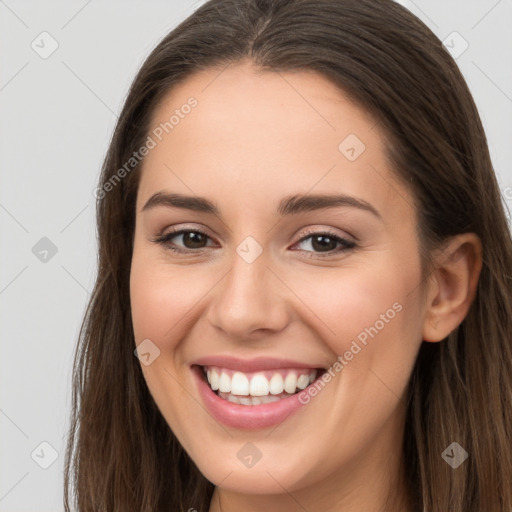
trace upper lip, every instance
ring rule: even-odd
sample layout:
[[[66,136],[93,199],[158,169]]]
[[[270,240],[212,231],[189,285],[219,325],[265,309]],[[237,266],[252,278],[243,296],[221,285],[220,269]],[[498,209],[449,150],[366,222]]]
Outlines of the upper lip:
[[[278,369],[291,368],[298,368],[315,369],[322,368],[318,365],[301,362],[289,359],[284,359],[268,357],[261,357],[250,359],[243,359],[231,356],[226,356],[218,355],[216,356],[205,356],[196,360],[191,364],[201,366],[213,366],[245,372],[253,372]]]

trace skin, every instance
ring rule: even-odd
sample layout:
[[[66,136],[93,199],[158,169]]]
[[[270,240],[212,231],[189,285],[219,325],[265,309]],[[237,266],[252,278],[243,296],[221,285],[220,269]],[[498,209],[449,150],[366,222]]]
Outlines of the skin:
[[[166,421],[203,474],[217,485],[209,511],[383,511],[388,493],[397,494],[393,510],[410,511],[400,468],[406,388],[422,340],[439,342],[464,319],[474,295],[482,259],[479,239],[473,234],[457,235],[437,258],[437,270],[427,277],[425,297],[420,292],[421,272],[414,198],[395,178],[383,152],[383,138],[375,121],[320,75],[307,71],[288,73],[259,72],[246,60],[223,69],[200,72],[172,90],[154,112],[151,127],[165,121],[193,95],[199,103],[145,158],[139,187],[130,285],[135,344],[149,338],[161,352],[151,365],[142,367],[148,387]],[[293,359],[327,368],[349,349],[356,336],[375,323],[397,302],[402,308],[316,397],[278,426],[251,432],[221,426],[204,408],[190,369],[193,360],[206,355],[235,355],[244,359],[262,356]],[[347,205],[281,217],[275,213],[278,204],[285,195],[312,194],[347,194],[371,203],[381,217]],[[207,198],[219,207],[220,215],[162,206],[141,211],[149,198],[159,190]],[[209,238],[197,248],[179,234],[171,241],[189,254],[177,254],[151,240],[173,227],[204,230]],[[330,257],[312,244],[311,234],[327,229],[357,244],[355,248],[336,254],[341,244],[329,244]],[[350,134],[355,134],[367,147],[355,161],[349,161],[337,147]],[[264,252],[250,264],[238,255],[236,247],[248,236],[254,237]],[[236,455],[247,442],[253,443],[263,456],[252,468],[245,467]]]

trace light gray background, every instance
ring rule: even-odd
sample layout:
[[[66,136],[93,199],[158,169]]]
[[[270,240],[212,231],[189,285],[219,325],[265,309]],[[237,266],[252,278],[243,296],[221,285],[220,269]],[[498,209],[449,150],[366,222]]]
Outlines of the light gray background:
[[[95,221],[93,192],[110,137],[130,83],[143,60],[162,37],[203,1],[63,1],[57,2],[0,0],[1,65],[0,70],[0,156],[2,163],[0,195],[1,256],[0,275],[1,340],[0,379],[0,512],[41,512],[62,510],[62,478],[65,436],[68,423],[72,358],[82,317],[92,289],[96,267]],[[467,41],[468,48],[456,58],[477,103],[488,137],[492,158],[508,208],[512,203],[512,0],[449,1],[445,0],[406,0],[402,2],[458,53]],[[45,60],[31,47],[32,41],[40,53],[51,49],[51,38],[39,35],[46,30],[58,44],[57,50]],[[40,252],[46,247],[34,246],[45,236],[57,247],[57,254]]]

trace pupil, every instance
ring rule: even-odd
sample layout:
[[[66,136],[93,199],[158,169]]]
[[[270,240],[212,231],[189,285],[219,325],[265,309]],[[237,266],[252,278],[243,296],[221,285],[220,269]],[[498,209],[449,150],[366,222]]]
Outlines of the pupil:
[[[184,234],[184,243],[187,247],[188,248],[200,248],[204,246],[200,243],[205,241],[201,239],[205,237],[200,233],[192,232],[188,232]]]
[[[320,235],[312,238],[312,246],[315,250],[318,249],[321,251],[336,249],[336,240],[328,236]],[[326,244],[325,241],[325,240],[329,241]],[[320,242],[322,239],[324,242]]]
[[[328,236],[320,235],[312,238],[312,245],[315,250],[324,251],[335,250],[337,241]],[[187,248],[200,248],[204,246],[204,235],[200,233],[194,232],[188,232],[184,234],[184,242]]]

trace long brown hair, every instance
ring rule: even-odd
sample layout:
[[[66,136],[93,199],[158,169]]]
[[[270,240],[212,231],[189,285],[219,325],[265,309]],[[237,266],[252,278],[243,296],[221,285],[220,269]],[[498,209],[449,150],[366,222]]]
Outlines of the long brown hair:
[[[430,252],[453,235],[470,231],[481,237],[484,259],[475,300],[462,324],[440,343],[423,343],[411,377],[404,438],[403,457],[415,510],[429,512],[511,512],[512,499],[512,240],[480,117],[472,97],[456,63],[430,29],[406,9],[390,0],[210,0],[168,34],[147,58],[131,86],[104,162],[99,185],[111,182],[97,193],[98,275],[82,326],[74,364],[72,411],[65,466],[65,509],[69,511],[70,499],[78,511],[207,511],[214,488],[183,450],[152,399],[136,357],[130,310],[129,279],[135,220],[135,205],[141,165],[137,164],[114,183],[112,179],[148,137],[150,118],[162,97],[196,71],[223,67],[247,58],[264,71],[314,70],[330,80],[377,121],[385,134],[387,155],[397,176],[410,189],[417,205],[425,274],[431,267]],[[458,469],[452,469],[440,455],[455,440],[470,456]]]

